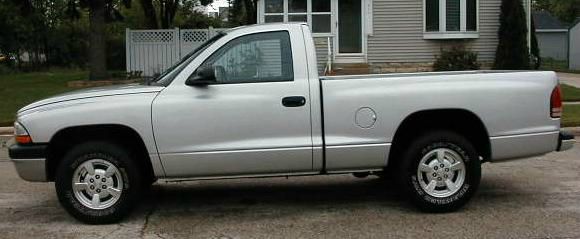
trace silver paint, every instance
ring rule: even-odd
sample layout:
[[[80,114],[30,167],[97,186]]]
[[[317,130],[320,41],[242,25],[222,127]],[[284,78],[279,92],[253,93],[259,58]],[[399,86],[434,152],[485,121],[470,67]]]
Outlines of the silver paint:
[[[561,120],[549,118],[549,105],[551,90],[559,83],[554,72],[494,71],[450,72],[344,76],[318,78],[314,45],[308,26],[301,24],[264,24],[233,29],[206,49],[176,76],[175,80],[167,87],[134,85],[102,88],[74,92],[36,102],[19,110],[18,121],[27,129],[35,143],[48,143],[55,134],[69,127],[110,124],[126,126],[136,131],[144,141],[156,175],[161,178],[212,178],[260,175],[288,175],[321,172],[337,173],[380,169],[387,165],[389,152],[394,136],[404,119],[415,113],[427,110],[456,109],[471,112],[482,121],[490,137],[492,160],[526,157],[556,151]],[[202,88],[185,85],[185,81],[205,59],[229,41],[239,36],[270,31],[288,31],[291,38],[295,81],[281,82],[215,85]],[[304,96],[307,104],[302,107],[287,108],[281,105],[281,99],[287,96]],[[363,106],[372,109],[373,113],[366,111],[356,114]]]

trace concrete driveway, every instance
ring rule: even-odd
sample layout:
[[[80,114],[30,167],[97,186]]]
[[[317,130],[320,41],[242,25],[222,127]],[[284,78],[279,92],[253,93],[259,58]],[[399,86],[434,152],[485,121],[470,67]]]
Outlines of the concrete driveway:
[[[560,80],[560,83],[562,83],[570,85],[575,87],[580,88],[580,74],[564,73],[557,73],[558,76]]]
[[[0,150],[0,238],[277,238],[484,238],[580,238],[580,146],[573,150],[530,159],[498,164],[485,164],[483,168],[483,178],[479,192],[467,207],[455,213],[441,214],[429,214],[418,212],[394,191],[392,186],[375,178],[358,179],[348,175],[289,178],[228,180],[181,183],[157,183],[137,211],[120,224],[100,226],[83,225],[73,219],[59,206],[52,183],[28,183],[18,179],[11,162],[7,161],[5,148]]]

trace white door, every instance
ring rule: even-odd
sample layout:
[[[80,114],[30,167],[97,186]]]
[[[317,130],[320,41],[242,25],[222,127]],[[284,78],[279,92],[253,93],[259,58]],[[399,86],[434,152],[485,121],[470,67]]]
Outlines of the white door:
[[[164,169],[168,177],[203,177],[235,175],[252,175],[308,172],[312,171],[312,145],[308,78],[297,79],[294,69],[303,64],[300,59],[294,58],[288,31],[278,31],[245,35],[231,40],[210,56],[201,66],[217,68],[216,83],[201,87],[178,85],[171,85],[156,98],[153,105],[153,124],[156,141]]]

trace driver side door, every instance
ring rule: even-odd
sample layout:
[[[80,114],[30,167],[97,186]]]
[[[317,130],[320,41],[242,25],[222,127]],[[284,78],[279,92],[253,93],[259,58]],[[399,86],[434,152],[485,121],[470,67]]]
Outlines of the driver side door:
[[[242,35],[229,41],[208,57],[198,69],[209,67],[215,70],[216,82],[203,86],[188,86],[184,84],[171,85],[158,96],[152,105],[154,131],[160,157],[167,177],[207,177],[312,172],[312,137],[310,115],[310,100],[308,92],[308,77],[297,69],[300,63],[288,31],[273,31]],[[294,99],[294,104],[287,104],[288,99]]]

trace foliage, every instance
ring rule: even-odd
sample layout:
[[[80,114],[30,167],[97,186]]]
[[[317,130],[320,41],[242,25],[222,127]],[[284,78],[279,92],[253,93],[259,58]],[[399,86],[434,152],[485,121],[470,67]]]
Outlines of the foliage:
[[[230,16],[228,18],[230,26],[233,27],[252,24],[256,24],[257,14],[257,0],[228,0],[230,4],[230,8],[229,12]]]
[[[88,56],[90,72],[89,80],[100,80],[108,77],[107,68],[107,51],[106,24],[109,22],[118,21],[124,19],[120,12],[120,4],[126,7],[130,7],[131,0],[68,0],[67,3],[66,13],[72,18],[78,19],[83,9],[87,9],[89,12],[89,43]]]
[[[48,20],[54,17],[57,17],[59,13],[55,11],[37,11],[38,8],[52,9],[56,9],[61,6],[57,4],[52,4],[48,1],[32,0],[19,1],[15,0],[0,0],[0,29],[2,29],[2,34],[0,34],[0,50],[6,54],[12,54],[19,57],[16,60],[16,65],[22,68],[22,63],[21,56],[25,53],[33,68],[38,68],[44,65],[47,61],[48,56],[45,51],[49,48],[48,44],[47,37],[55,23]]]
[[[481,67],[477,61],[477,53],[467,50],[462,46],[455,46],[448,50],[442,50],[442,52],[435,62],[433,67],[435,71],[451,71],[472,70],[476,70]]]
[[[528,46],[526,16],[521,0],[502,0],[500,19],[500,28],[498,33],[499,43],[496,52],[494,67],[495,69],[510,70],[529,69],[530,58]]]
[[[191,12],[184,12],[181,19],[179,19],[179,27],[185,29],[200,29],[212,27],[217,28],[221,28],[223,24],[221,20],[218,18],[211,17],[203,13],[196,11]]]
[[[0,0],[0,54],[18,56],[12,64],[5,64],[3,71],[7,71],[6,67],[13,68],[9,71],[45,70],[51,67],[64,67],[83,68],[95,65],[89,63],[90,42],[96,38],[90,24],[90,6],[95,2],[105,2],[102,30],[97,36],[102,36],[104,44],[95,51],[104,54],[105,70],[125,70],[125,28],[140,29],[148,28],[148,18],[142,7],[141,2],[151,1],[154,5],[154,12],[160,12],[159,6],[166,0],[9,0]],[[219,19],[211,18],[195,10],[204,4],[212,2],[212,0],[179,0],[173,21],[169,23],[170,27],[190,28],[223,27]],[[23,56],[31,55],[29,60]]]
[[[139,0],[140,4],[144,14],[147,28],[152,29],[162,28],[165,29],[171,28],[176,26],[175,23],[176,18],[180,18],[180,14],[187,14],[195,12],[197,7],[210,5],[214,0]],[[190,21],[190,23],[197,24]]]
[[[534,10],[544,10],[549,12],[553,15],[558,17],[562,21],[568,23],[573,23],[580,15],[580,0],[533,0],[533,6]]]

